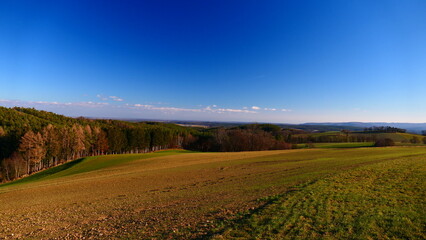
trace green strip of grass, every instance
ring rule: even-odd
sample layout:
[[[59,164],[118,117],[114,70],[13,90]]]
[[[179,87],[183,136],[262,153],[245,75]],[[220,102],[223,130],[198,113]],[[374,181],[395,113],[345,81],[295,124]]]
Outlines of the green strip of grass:
[[[316,148],[351,148],[368,147],[372,147],[374,146],[374,142],[349,142],[347,143],[315,143],[314,146]]]
[[[83,158],[68,162],[64,164],[42,171],[21,179],[11,182],[0,185],[0,188],[13,185],[33,182],[41,180],[51,179],[98,170],[118,165],[137,160],[172,155],[186,153],[191,153],[191,151],[183,150],[167,150],[150,153],[142,154],[130,154],[112,155],[108,155],[89,157]]]
[[[213,239],[426,239],[426,195],[425,191],[426,179],[426,156],[412,156],[379,163],[344,172],[337,175],[321,179],[311,184],[299,185],[286,194],[275,196],[268,198],[263,208],[242,215],[234,221],[227,223],[219,223],[213,233]]]
[[[298,149],[309,148],[355,148],[368,147],[372,147],[374,146],[374,142],[345,142],[341,143],[319,143],[307,144],[309,143],[296,144]]]

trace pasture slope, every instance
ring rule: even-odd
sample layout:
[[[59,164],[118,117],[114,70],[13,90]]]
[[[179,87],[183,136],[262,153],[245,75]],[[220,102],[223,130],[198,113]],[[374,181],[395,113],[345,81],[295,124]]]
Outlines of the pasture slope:
[[[194,239],[317,239],[321,238],[332,239],[425,239],[425,211],[426,147],[393,147],[388,148],[324,149],[309,149],[274,151],[226,153],[198,153],[177,150],[145,154],[117,155],[90,157],[66,164],[11,183],[0,185],[0,239]]]

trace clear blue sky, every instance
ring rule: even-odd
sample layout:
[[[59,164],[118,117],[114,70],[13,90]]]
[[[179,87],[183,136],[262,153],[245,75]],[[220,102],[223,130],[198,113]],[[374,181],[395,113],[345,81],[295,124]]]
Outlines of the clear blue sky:
[[[309,1],[294,0],[260,1],[197,0],[191,1],[96,1],[82,0],[56,1],[36,1],[2,0],[0,4],[0,106],[29,106],[71,116],[91,116],[96,117],[278,122],[373,121],[426,122],[426,1],[399,0]]]

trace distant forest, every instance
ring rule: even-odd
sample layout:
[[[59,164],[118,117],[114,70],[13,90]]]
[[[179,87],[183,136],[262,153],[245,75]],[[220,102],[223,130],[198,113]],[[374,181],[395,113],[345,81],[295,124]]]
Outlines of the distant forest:
[[[11,108],[0,107],[0,182],[9,181],[76,159],[91,156],[110,154],[135,153],[144,153],[166,149],[181,148],[197,151],[227,152],[240,151],[275,150],[297,148],[298,143],[337,142],[369,142],[376,141],[376,132],[393,133],[406,131],[402,129],[387,127],[368,128],[358,132],[343,130],[325,134],[298,129],[284,128],[280,126],[269,124],[249,124],[237,126],[203,128],[191,127],[186,127],[171,123],[151,122],[132,122],[116,120],[99,120],[83,118],[71,118],[49,112],[17,107]]]

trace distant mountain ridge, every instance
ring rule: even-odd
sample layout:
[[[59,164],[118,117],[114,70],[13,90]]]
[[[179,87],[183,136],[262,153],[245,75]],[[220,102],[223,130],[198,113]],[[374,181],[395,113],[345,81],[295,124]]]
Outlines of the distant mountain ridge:
[[[426,123],[409,123],[387,122],[328,122],[318,123],[313,122],[309,123],[305,123],[300,125],[306,125],[327,126],[334,126],[351,127],[355,127],[362,128],[378,126],[387,126],[400,128],[405,129],[409,132],[417,133],[421,133],[424,130],[426,130]]]
[[[414,133],[422,133],[423,130],[426,130],[426,123],[409,123],[387,122],[308,122],[306,123],[297,124],[283,123],[271,123],[279,126],[283,128],[290,128],[299,129],[307,131],[338,131],[343,130],[358,131],[362,131],[368,127],[374,127],[387,126],[405,129],[409,132]],[[267,122],[246,122],[242,121],[240,122],[229,121],[231,122],[211,121],[183,120],[170,120],[136,119],[119,119],[131,122],[146,121],[166,122],[178,124],[186,126],[196,126],[194,125],[209,127],[233,127],[241,125],[257,123],[269,123]]]

